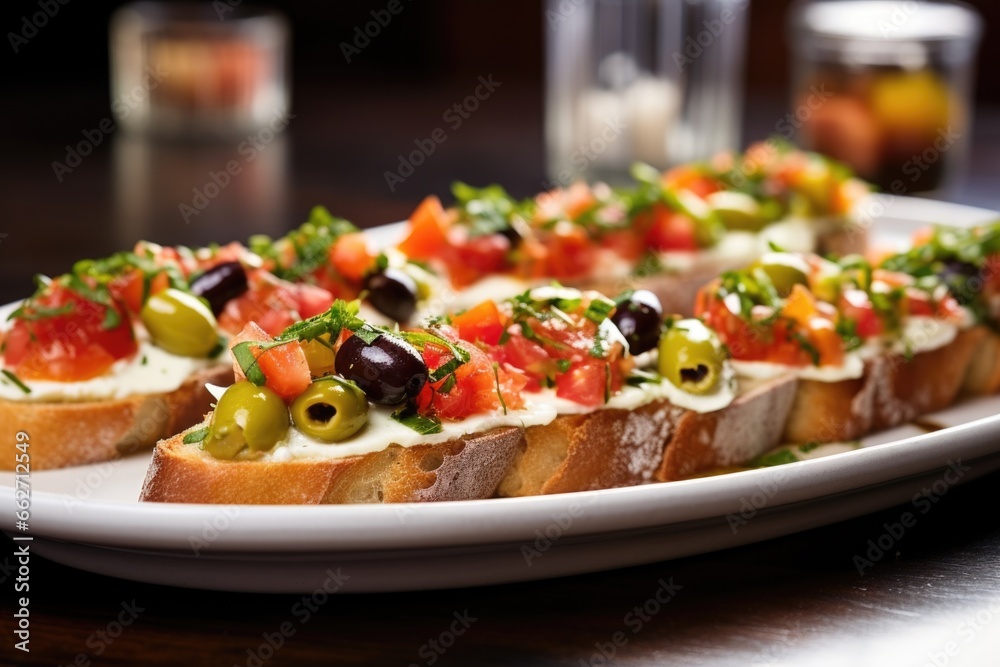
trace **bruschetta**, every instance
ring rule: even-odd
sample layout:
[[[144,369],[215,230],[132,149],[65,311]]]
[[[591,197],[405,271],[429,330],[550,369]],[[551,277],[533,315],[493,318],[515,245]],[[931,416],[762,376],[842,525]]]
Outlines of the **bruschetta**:
[[[140,498],[145,501],[260,503],[408,502],[543,494],[622,486],[675,478],[715,466],[741,463],[775,446],[794,396],[795,380],[792,374],[741,390],[715,335],[699,320],[663,318],[653,295],[629,293],[615,301],[597,293],[544,286],[502,302],[487,301],[452,317],[439,317],[423,329],[400,330],[377,326],[358,317],[358,303],[336,302],[329,312],[293,326],[273,339],[251,324],[233,343],[237,382],[220,394],[217,407],[200,426],[158,444]]]
[[[793,371],[799,379],[795,402],[785,428],[785,440],[801,443],[853,440],[872,431],[894,426],[954,402],[982,332],[972,327],[969,315],[937,280],[919,282],[906,274],[875,268],[860,256],[849,256],[837,263],[812,255],[774,252],[746,269],[725,274],[702,289],[695,310],[720,336],[730,350],[738,376],[762,378]]]

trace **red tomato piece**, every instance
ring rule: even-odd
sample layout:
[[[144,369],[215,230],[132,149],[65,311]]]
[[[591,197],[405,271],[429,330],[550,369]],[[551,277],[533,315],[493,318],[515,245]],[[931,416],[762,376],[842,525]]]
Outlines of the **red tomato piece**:
[[[262,351],[259,347],[249,347],[266,379],[266,385],[283,398],[286,402],[290,402],[305,391],[311,383],[311,375],[305,354],[299,342],[294,341]],[[231,347],[245,341],[268,342],[273,339],[262,329],[251,321],[231,342]],[[234,371],[237,381],[247,379],[235,357],[233,357]]]
[[[364,234],[359,232],[345,234],[339,237],[330,248],[330,260],[333,267],[338,274],[347,280],[356,283],[360,283],[366,274],[373,266],[376,256]]]
[[[656,204],[650,209],[639,214],[637,223],[641,227],[646,226],[649,230],[646,236],[647,246],[654,250],[661,251],[696,251],[698,247],[695,230],[695,222],[685,215],[672,211],[660,204]]]
[[[429,196],[423,200],[411,216],[409,221],[410,227],[408,235],[398,246],[399,250],[411,258],[418,259],[431,259],[438,256],[442,248],[448,245],[446,230],[451,225],[439,199],[435,196]]]
[[[556,375],[556,395],[585,406],[594,407],[604,404],[606,394],[616,390],[611,387],[610,369],[608,363],[596,360],[571,367],[567,372]]]
[[[105,374],[115,361],[133,356],[138,349],[127,310],[116,303],[106,307],[88,300],[67,288],[53,284],[47,293],[37,298],[36,305],[48,309],[68,309],[65,314],[38,317],[34,319],[17,318],[4,339],[4,361],[20,378],[69,382],[86,380]],[[115,309],[120,319],[118,325],[107,330],[103,326],[109,308]]]
[[[462,339],[473,343],[479,342],[489,345],[496,345],[503,334],[504,326],[499,309],[494,301],[488,300],[462,313],[452,317],[452,321]]]

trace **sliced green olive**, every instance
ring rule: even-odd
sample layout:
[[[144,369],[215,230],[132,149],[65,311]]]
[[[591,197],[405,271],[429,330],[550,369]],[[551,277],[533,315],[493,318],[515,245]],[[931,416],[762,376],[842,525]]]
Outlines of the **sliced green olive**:
[[[360,430],[367,422],[369,405],[364,393],[353,383],[336,376],[328,376],[315,381],[291,405],[292,420],[297,428],[305,434],[318,440],[329,443],[342,441],[350,437]]]
[[[760,205],[753,197],[744,193],[723,190],[708,195],[707,200],[712,209],[727,229],[734,230],[759,231],[769,222]]]
[[[142,309],[140,316],[154,343],[168,352],[179,356],[194,357],[207,357],[219,344],[216,320],[208,306],[193,295],[174,288],[170,288],[149,297]]]
[[[707,394],[712,392],[719,383],[722,375],[725,352],[715,333],[697,319],[682,319],[672,323],[660,338],[658,349],[659,353],[658,365],[660,374],[677,387],[694,394]]]
[[[290,423],[288,409],[281,397],[267,387],[255,385],[248,381],[240,381],[229,387],[219,400],[211,421],[208,435],[203,442],[203,449],[218,459],[233,459],[246,448],[256,452],[268,451],[286,435]]]
[[[810,270],[808,263],[801,257],[795,254],[778,252],[772,252],[764,254],[755,266],[761,269],[770,279],[780,296],[785,297],[789,295],[796,284],[808,286],[809,282],[808,278]]]

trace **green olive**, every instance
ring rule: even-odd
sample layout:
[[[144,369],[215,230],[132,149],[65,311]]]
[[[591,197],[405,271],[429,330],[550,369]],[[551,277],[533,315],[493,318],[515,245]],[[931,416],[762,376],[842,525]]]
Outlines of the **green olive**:
[[[295,426],[305,434],[318,440],[329,443],[342,441],[352,436],[364,426],[368,419],[369,405],[364,393],[353,383],[336,376],[327,376],[313,382],[291,405],[291,413]]]
[[[268,451],[286,435],[289,425],[288,409],[281,397],[265,386],[258,386],[248,381],[241,381],[230,386],[219,400],[211,421],[208,435],[203,443],[204,450],[219,459],[233,459],[246,448],[256,452]]]
[[[719,383],[722,375],[725,352],[715,333],[698,319],[682,319],[672,323],[660,338],[658,366],[660,374],[677,387],[694,394],[707,394],[712,392]]]
[[[789,295],[796,284],[800,284],[808,287],[810,268],[807,262],[801,257],[795,254],[778,252],[770,252],[764,254],[754,266],[760,268],[769,278],[780,296],[785,297]]]
[[[760,204],[752,197],[744,193],[723,190],[708,195],[707,200],[712,209],[727,229],[735,230],[758,231],[766,225],[768,220],[761,208]]]
[[[174,288],[170,288],[149,297],[142,309],[140,317],[155,344],[168,352],[179,356],[194,357],[206,357],[220,345],[216,321],[210,309],[198,298],[193,295]]]
[[[314,340],[302,341],[301,346],[306,357],[310,372],[313,377],[321,377],[333,373],[335,368],[335,361],[336,355],[329,342],[329,335],[325,335],[320,338]]]

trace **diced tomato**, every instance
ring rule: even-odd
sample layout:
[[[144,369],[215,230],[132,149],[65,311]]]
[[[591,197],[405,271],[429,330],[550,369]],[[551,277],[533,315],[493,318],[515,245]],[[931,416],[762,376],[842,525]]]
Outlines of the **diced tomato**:
[[[138,269],[131,269],[111,281],[108,287],[114,298],[119,301],[133,314],[139,314],[144,304],[144,296],[155,294],[169,287],[169,278],[165,272],[157,274],[150,280],[149,293],[144,295],[144,273]]]
[[[574,221],[581,215],[592,208],[598,201],[589,185],[583,181],[576,181],[566,188],[558,188],[539,194],[536,198],[536,220],[545,222],[556,220],[563,220]]]
[[[303,320],[325,312],[330,308],[333,302],[333,297],[330,292],[322,288],[316,286],[303,283],[294,285],[293,289],[295,298],[297,302],[297,309],[298,313]]]
[[[92,302],[63,286],[53,284],[47,293],[37,298],[35,303],[38,307],[56,310],[67,309],[66,314],[44,315],[35,311],[35,319],[16,318],[4,341],[4,364],[21,378],[70,382],[86,380],[104,374],[115,361],[135,355],[138,349],[127,310],[116,303],[106,306]],[[109,307],[119,314],[119,324],[106,330],[104,325]]]
[[[714,281],[701,290],[696,301],[695,313],[716,331],[721,341],[726,344],[735,359],[749,361],[764,361],[793,366],[806,366],[814,363],[813,355],[802,345],[802,337],[819,352],[821,365],[841,363],[843,344],[840,340],[829,337],[828,331],[836,332],[832,321],[821,315],[818,308],[815,315],[808,315],[808,304],[800,303],[793,305],[792,314],[803,317],[803,324],[793,320],[786,314],[769,323],[747,322],[740,315],[733,312],[715,295],[719,284]]]
[[[574,220],[594,206],[597,200],[588,184],[582,181],[576,181],[562,193],[562,204],[568,220]]]
[[[695,222],[685,215],[671,210],[660,204],[656,204],[649,209],[638,214],[636,224],[649,230],[646,236],[646,244],[652,249],[658,251],[694,251],[698,249],[695,230]]]
[[[881,335],[885,329],[883,321],[879,316],[865,291],[860,289],[853,288],[843,290],[841,297],[840,312],[846,320],[854,322],[856,335],[864,339]]]
[[[604,405],[606,395],[612,393],[620,388],[620,375],[616,382],[612,376],[609,363],[595,360],[571,367],[567,372],[556,375],[556,395],[585,406],[594,407]]]
[[[663,177],[664,184],[673,189],[687,190],[703,199],[709,195],[720,190],[721,186],[717,180],[697,169],[687,166],[680,166],[666,172]]]
[[[633,361],[623,358],[624,350],[621,345],[612,345],[600,358],[594,355],[599,326],[585,317],[586,303],[581,303],[575,310],[547,318],[530,317],[509,326],[503,343],[488,347],[487,352],[495,361],[522,370],[526,377],[525,391],[536,392],[545,387],[555,387],[556,395],[588,406],[596,406],[604,403],[606,394],[619,391]]]
[[[465,287],[484,276],[503,272],[510,268],[508,257],[510,250],[510,240],[499,234],[488,234],[454,242],[441,253],[443,259],[448,268],[449,278],[456,287]]]
[[[430,259],[436,257],[442,249],[448,245],[446,231],[450,225],[448,217],[439,199],[435,196],[429,196],[423,200],[411,216],[409,221],[410,225],[408,236],[398,245],[399,250],[411,258],[418,259]]]
[[[249,290],[242,295],[228,302],[218,319],[221,328],[230,333],[239,332],[248,322],[256,322],[264,331],[273,336],[277,335],[293,323],[326,311],[333,303],[333,295],[324,288],[312,285],[284,281],[263,270],[249,271],[248,278]]]
[[[452,317],[452,321],[462,339],[471,342],[481,342],[487,345],[496,345],[501,337],[504,329],[504,324],[495,301],[488,300],[464,312]]]
[[[550,251],[538,238],[530,237],[522,240],[515,252],[515,271],[518,276],[526,280],[537,279],[546,277],[548,262]]]
[[[519,409],[525,404],[521,393],[527,381],[523,375],[510,367],[498,365],[495,369],[494,362],[482,351],[466,341],[456,341],[458,345],[469,353],[471,359],[454,370],[454,382],[450,382],[447,378],[425,385],[417,399],[418,410],[424,413],[431,413],[445,419],[459,420],[474,414],[496,411],[504,406],[508,409]],[[435,345],[426,345],[423,357],[429,369],[434,370],[452,358],[446,347]],[[451,384],[445,393],[446,383]]]
[[[906,291],[905,306],[905,312],[909,315],[914,316],[935,317],[957,321],[963,319],[962,309],[954,297],[948,295],[934,301],[926,292],[918,289],[910,289]]]
[[[824,317],[812,317],[806,325],[808,339],[817,352],[820,365],[842,365],[845,356],[844,343],[833,321]]]
[[[588,275],[594,270],[595,247],[586,230],[579,226],[569,223],[559,223],[555,227],[551,236],[547,239],[548,253],[548,261],[547,272],[548,276],[560,280],[569,280]]]
[[[507,363],[527,373],[530,381],[528,387],[529,391],[537,391],[542,387],[541,380],[554,375],[557,371],[557,362],[542,345],[534,340],[530,340],[520,333],[520,326],[513,326],[508,342],[493,351],[494,358],[500,362]]]
[[[796,284],[786,299],[784,304],[781,309],[781,314],[801,325],[807,325],[812,318],[817,314],[817,301],[811,292],[804,286],[800,284]]]
[[[641,258],[646,248],[641,235],[637,234],[634,230],[630,229],[606,233],[601,237],[601,246],[615,252],[618,256],[631,262],[636,262]]]
[[[336,272],[347,280],[357,283],[361,282],[367,272],[373,267],[376,255],[373,251],[365,235],[359,232],[341,235],[330,248],[330,261]]]
[[[287,402],[291,402],[311,385],[311,376],[306,356],[299,342],[293,341],[262,351],[259,347],[251,346],[250,349],[266,379],[266,385],[273,390]],[[231,341],[231,346],[247,341],[268,342],[272,340],[264,330],[251,322]],[[241,367],[234,357],[234,371],[237,382],[246,378]]]

